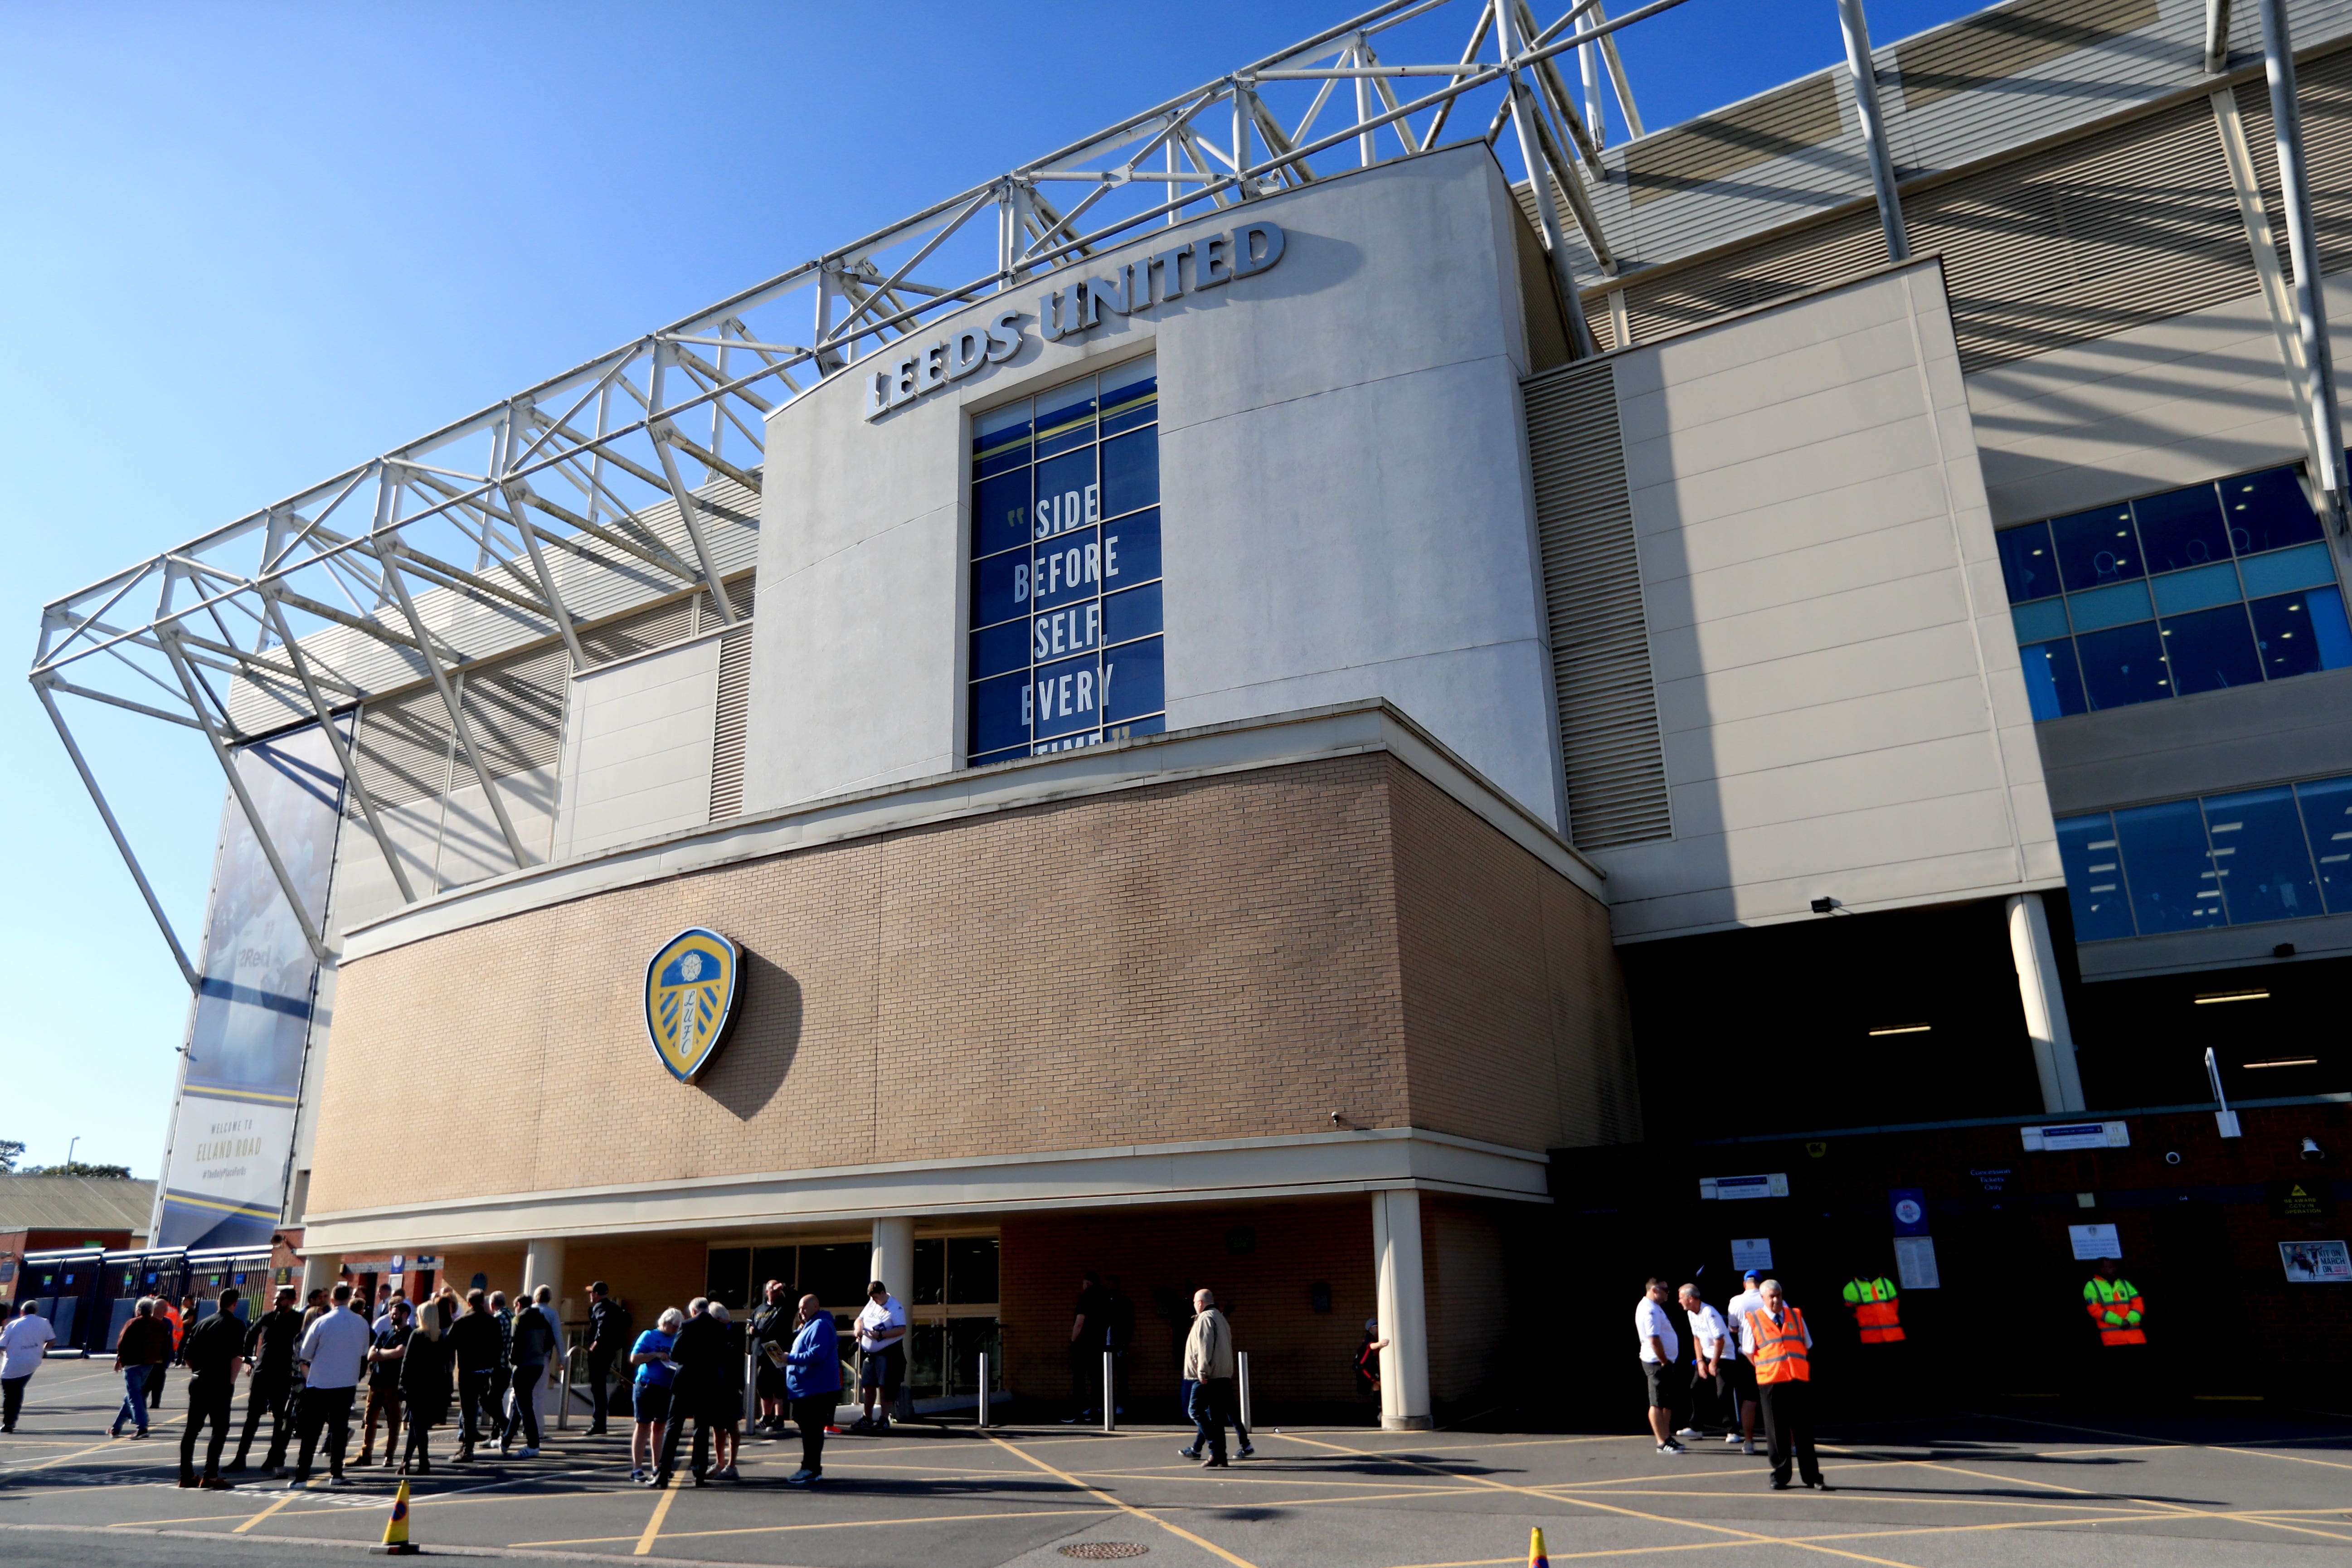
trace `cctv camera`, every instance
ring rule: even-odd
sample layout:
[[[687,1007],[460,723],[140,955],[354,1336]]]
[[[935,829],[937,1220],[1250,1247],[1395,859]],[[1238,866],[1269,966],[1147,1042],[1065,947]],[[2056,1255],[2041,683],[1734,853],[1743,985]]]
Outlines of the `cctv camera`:
[[[2315,1163],[2324,1161],[2326,1157],[2326,1152],[2314,1138],[2306,1137],[2301,1140],[2299,1156],[2303,1161]]]

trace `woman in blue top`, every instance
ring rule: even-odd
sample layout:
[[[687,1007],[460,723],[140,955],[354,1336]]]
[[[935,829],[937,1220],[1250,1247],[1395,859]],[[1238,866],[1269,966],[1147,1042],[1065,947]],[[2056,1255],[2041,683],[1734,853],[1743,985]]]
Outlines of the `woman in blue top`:
[[[842,1379],[837,1339],[833,1316],[823,1309],[816,1295],[803,1295],[799,1304],[799,1328],[786,1357],[784,1370],[791,1413],[801,1432],[803,1451],[801,1469],[786,1479],[789,1485],[806,1486],[822,1475],[822,1450],[826,1426],[838,1405]]]
[[[632,1480],[642,1485],[659,1449],[669,1412],[669,1400],[677,1369],[668,1359],[677,1331],[684,1322],[683,1314],[674,1307],[662,1312],[656,1327],[639,1334],[628,1361],[635,1369],[633,1391],[634,1428],[631,1442]]]

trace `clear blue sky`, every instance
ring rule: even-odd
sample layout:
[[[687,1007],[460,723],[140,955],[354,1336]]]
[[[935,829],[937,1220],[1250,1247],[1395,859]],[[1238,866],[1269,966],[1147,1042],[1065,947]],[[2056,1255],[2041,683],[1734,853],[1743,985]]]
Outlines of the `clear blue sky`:
[[[1272,0],[1140,10],[1081,0],[846,8],[773,5],[58,5],[0,4],[0,202],[9,242],[0,248],[0,521],[7,550],[0,622],[28,659],[43,602],[266,503],[701,305],[1343,18],[1349,7]],[[35,699],[13,682],[0,699],[0,766],[10,812],[0,957],[15,1015],[0,1089],[0,1138],[24,1139],[36,1163],[77,1154],[157,1173],[187,994]],[[1833,0],[1697,0],[1623,34],[1622,52],[1653,130],[1842,58]],[[78,703],[75,720],[190,949],[200,938],[223,787],[209,756],[163,727],[110,723]],[[1878,0],[1871,22],[1882,44],[1976,8],[1954,0]]]

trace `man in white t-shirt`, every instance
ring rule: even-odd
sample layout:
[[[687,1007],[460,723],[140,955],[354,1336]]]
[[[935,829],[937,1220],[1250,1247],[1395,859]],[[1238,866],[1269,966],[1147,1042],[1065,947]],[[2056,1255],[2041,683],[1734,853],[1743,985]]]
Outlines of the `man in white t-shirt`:
[[[37,1371],[56,1333],[37,1312],[36,1300],[26,1300],[16,1316],[0,1330],[0,1432],[15,1433],[26,1389],[34,1373]]]
[[[297,1467],[289,1489],[306,1487],[310,1478],[312,1461],[322,1433],[326,1435],[331,1485],[345,1485],[342,1470],[350,1427],[352,1399],[373,1337],[368,1320],[351,1310],[352,1289],[346,1283],[333,1287],[333,1309],[319,1316],[305,1331],[296,1354],[305,1365],[305,1381],[298,1419],[299,1443]]]
[[[1660,1454],[1681,1454],[1686,1451],[1674,1436],[1672,1378],[1679,1361],[1680,1340],[1667,1310],[1669,1285],[1664,1279],[1654,1278],[1648,1281],[1643,1299],[1636,1305],[1635,1324],[1641,1361],[1647,1385],[1650,1425]]]
[[[1693,1335],[1695,1362],[1692,1377],[1694,1424],[1702,1398],[1721,1418],[1727,1444],[1745,1444],[1751,1454],[1756,1400],[1752,1370],[1739,1354],[1737,1338],[1723,1314],[1705,1301],[1700,1289],[1695,1283],[1683,1286],[1679,1298]],[[1686,1427],[1683,1436],[1698,1435]]]
[[[867,1301],[855,1321],[861,1354],[860,1399],[865,1413],[852,1429],[887,1433],[892,1405],[904,1383],[906,1337],[909,1322],[904,1307],[888,1293],[884,1280],[870,1282]],[[877,1395],[882,1408],[878,1422],[874,1415]]]

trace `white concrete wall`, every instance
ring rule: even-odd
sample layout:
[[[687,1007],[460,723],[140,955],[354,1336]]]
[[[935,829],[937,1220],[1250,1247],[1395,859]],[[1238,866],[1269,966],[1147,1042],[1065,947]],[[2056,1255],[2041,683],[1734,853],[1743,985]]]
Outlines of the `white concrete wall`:
[[[1816,916],[1809,900],[1830,896],[1853,910],[1937,902],[2060,884],[2053,829],[1937,265],[1932,260],[1623,354],[1615,375],[1672,799],[1673,838],[1601,852],[1620,940]]]
[[[1546,822],[1565,826],[1517,383],[1528,369],[1508,190],[1489,153],[1475,145],[1327,181],[1251,206],[1286,229],[1288,249],[1276,268],[1046,344],[1037,335],[1038,286],[1004,297],[1026,317],[1021,353],[868,425],[856,376],[843,377],[771,419],[744,798],[751,812],[950,771],[963,755],[968,415],[1148,350],[1160,355],[1168,719],[1171,730],[1365,697],[1388,697]],[[1154,232],[1140,252],[1233,226],[1232,217]]]
[[[2234,472],[2301,460],[2305,451],[2280,365],[2279,347],[2259,292],[2234,300],[1975,373],[1966,382],[1992,516],[1997,527],[2079,510]],[[2326,291],[2330,320],[2341,322],[2352,310],[2352,276],[2329,278]]]
[[[563,736],[562,810],[556,834],[556,858],[578,856],[708,822],[720,637],[714,635],[575,675],[571,683]]]

